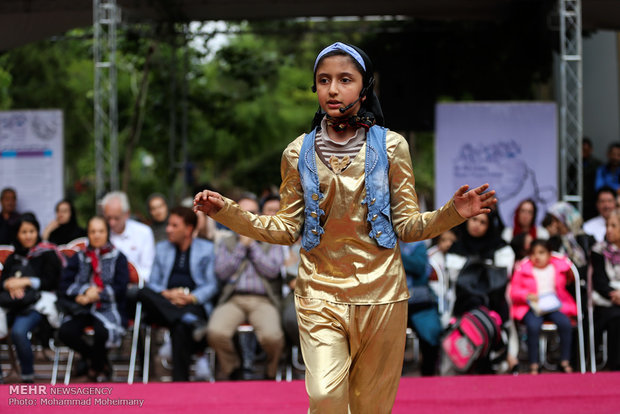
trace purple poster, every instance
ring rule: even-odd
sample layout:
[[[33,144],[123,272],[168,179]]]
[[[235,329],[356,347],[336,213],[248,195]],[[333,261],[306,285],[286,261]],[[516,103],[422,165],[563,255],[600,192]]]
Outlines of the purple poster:
[[[543,219],[546,208],[558,199],[557,112],[555,103],[458,103],[458,104],[437,104],[436,119],[435,166],[436,175],[435,188],[436,206],[440,206],[450,199],[460,185],[467,184],[472,188],[488,182],[497,193],[499,212],[506,226],[512,226],[514,209],[522,200],[530,198],[536,201],[538,208],[538,223]]]

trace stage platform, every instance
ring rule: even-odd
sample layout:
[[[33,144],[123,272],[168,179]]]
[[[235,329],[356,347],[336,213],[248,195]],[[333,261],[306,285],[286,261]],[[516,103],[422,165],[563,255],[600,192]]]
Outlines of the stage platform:
[[[145,413],[180,414],[186,413],[277,414],[306,413],[307,405],[304,382],[297,380],[290,382],[258,381],[232,382],[153,383],[128,385],[124,383],[59,385],[36,384],[32,385],[10,384],[0,386],[0,413],[48,414],[73,412],[111,414]],[[496,413],[552,414],[556,413],[603,414],[620,413],[620,373],[603,372],[595,374],[544,374],[537,376],[523,375],[473,376],[418,378],[404,377],[401,381],[394,409],[393,414]]]

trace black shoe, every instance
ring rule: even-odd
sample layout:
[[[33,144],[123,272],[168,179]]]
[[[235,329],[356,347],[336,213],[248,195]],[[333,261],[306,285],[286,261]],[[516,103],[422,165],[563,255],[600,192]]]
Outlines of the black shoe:
[[[246,368],[237,368],[230,374],[229,379],[231,381],[249,381],[254,380],[256,379],[254,375],[253,371]]]
[[[75,370],[73,375],[76,377],[79,377],[87,375],[89,367],[87,361],[83,359],[79,359],[76,364]]]

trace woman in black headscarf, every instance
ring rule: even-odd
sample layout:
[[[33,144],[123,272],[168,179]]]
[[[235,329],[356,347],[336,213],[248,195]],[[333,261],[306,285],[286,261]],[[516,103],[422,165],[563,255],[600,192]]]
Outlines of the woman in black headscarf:
[[[514,263],[514,253],[502,238],[493,221],[485,213],[469,219],[458,228],[458,239],[452,246],[446,259],[451,281],[456,284],[456,300],[453,311],[454,316],[459,316],[469,310],[482,305],[499,313],[503,321],[507,320],[509,316],[508,308],[503,292],[495,291],[491,292],[487,289],[499,288],[500,281],[506,286]],[[492,270],[485,274],[491,278],[500,278],[504,280],[496,280],[489,281],[472,278],[473,271],[482,267]],[[466,288],[470,287],[473,289],[459,289],[465,283],[469,284]],[[468,294],[473,291],[479,291],[480,295]],[[486,285],[491,281],[491,286]]]
[[[70,200],[64,199],[57,203],[55,210],[56,214],[56,218],[48,224],[43,233],[43,239],[55,244],[60,245],[66,244],[78,238],[87,236],[84,228],[80,227],[77,222],[77,218],[75,208],[73,204]]]
[[[514,263],[514,252],[501,237],[501,232],[498,228],[496,221],[489,218],[488,214],[482,214],[469,219],[457,229],[458,239],[452,246],[446,257],[446,264],[450,278],[451,288],[449,296],[454,299],[452,313],[456,317],[461,317],[464,313],[483,306],[490,310],[495,312],[501,317],[502,329],[509,334],[508,351],[507,355],[508,369],[512,369],[517,366],[518,342],[514,323],[510,317],[509,307],[506,297],[507,284],[511,274]],[[479,373],[490,373],[495,370],[491,363],[490,359],[487,355],[477,361],[474,370]],[[502,348],[503,342],[491,344],[495,350]]]

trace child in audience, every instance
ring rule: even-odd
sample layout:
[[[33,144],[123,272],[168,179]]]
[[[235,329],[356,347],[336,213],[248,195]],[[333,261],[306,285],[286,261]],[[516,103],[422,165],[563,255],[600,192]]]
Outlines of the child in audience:
[[[442,268],[442,270],[445,270],[445,256],[457,238],[453,230],[448,230],[439,235],[436,239],[433,240],[433,245],[428,249],[427,253],[429,260],[432,260]]]
[[[570,275],[570,261],[565,257],[554,256],[544,240],[537,239],[531,243],[529,257],[518,263],[510,284],[510,297],[512,301],[512,312],[514,319],[527,326],[527,342],[530,373],[534,375],[539,373],[539,335],[544,320],[553,322],[557,327],[560,338],[561,364],[562,370],[567,373],[572,372],[569,359],[571,351],[572,325],[569,318],[577,315],[576,303],[566,288]]]

